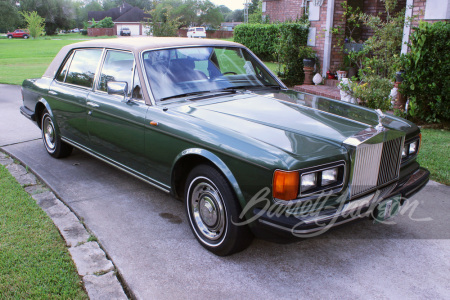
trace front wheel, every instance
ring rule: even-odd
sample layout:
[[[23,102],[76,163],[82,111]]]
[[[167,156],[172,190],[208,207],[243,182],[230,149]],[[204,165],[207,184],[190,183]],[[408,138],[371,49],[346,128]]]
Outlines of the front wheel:
[[[186,182],[185,193],[185,207],[190,226],[196,238],[203,247],[217,255],[224,256],[232,254],[243,250],[248,247],[252,240],[252,234],[246,225],[237,226],[233,224],[232,220],[236,223],[240,222],[239,215],[241,210],[235,195],[228,182],[221,173],[214,168],[207,165],[201,165],[194,168],[189,175]]]
[[[12,35],[8,35],[8,37],[7,35],[8,39],[12,39]]]
[[[73,149],[73,147],[61,141],[60,135],[56,132],[54,124],[52,119],[50,115],[47,110],[45,110],[42,117],[41,122],[41,129],[44,145],[48,153],[52,156],[56,158],[61,158],[66,157],[70,155]]]
[[[24,39],[28,39],[30,37],[28,35],[24,35],[23,37]]]

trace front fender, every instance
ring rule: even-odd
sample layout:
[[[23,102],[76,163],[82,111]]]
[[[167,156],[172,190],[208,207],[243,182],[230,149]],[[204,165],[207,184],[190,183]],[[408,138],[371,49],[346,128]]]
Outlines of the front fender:
[[[214,165],[218,169],[221,171],[232,187],[242,208],[245,206],[245,200],[241,190],[237,181],[235,177],[231,171],[226,165],[218,156],[211,152],[207,150],[199,148],[190,148],[183,151],[177,155],[172,165],[172,186],[175,187],[174,178],[174,171],[179,163],[179,162],[183,160],[188,156],[199,157],[205,159]]]

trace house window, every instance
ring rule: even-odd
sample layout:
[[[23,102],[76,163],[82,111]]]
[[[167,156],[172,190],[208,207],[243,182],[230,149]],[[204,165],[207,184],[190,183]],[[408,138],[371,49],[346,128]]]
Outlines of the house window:
[[[449,0],[427,0],[426,3],[424,20],[441,20],[450,19],[450,5],[448,1]]]
[[[263,13],[266,12],[266,2],[263,2],[262,5],[262,11]]]

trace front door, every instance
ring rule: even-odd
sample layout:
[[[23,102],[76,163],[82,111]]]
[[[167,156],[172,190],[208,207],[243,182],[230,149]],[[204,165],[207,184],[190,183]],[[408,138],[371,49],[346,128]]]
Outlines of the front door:
[[[126,169],[130,169],[138,172],[144,174],[146,173],[148,164],[144,160],[145,140],[145,119],[148,108],[143,99],[140,86],[140,81],[135,70],[134,58],[131,52],[108,50],[105,56],[105,60],[100,73],[98,83],[93,92],[89,94],[87,101],[87,123],[91,149],[97,154],[112,161],[119,164]],[[127,95],[124,96],[108,94],[107,87],[108,82],[126,82],[128,87]]]

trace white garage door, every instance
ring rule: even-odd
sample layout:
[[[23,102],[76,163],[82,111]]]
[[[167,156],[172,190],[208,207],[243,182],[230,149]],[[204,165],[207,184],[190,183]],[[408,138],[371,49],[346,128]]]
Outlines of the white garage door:
[[[131,34],[132,36],[139,35],[140,33],[139,31],[140,25],[128,25],[129,30],[130,28]]]
[[[122,25],[118,25],[117,28],[117,32],[119,35],[122,28],[126,28],[130,29],[131,33],[131,36],[136,36],[140,34],[140,25],[131,25],[126,24]]]

